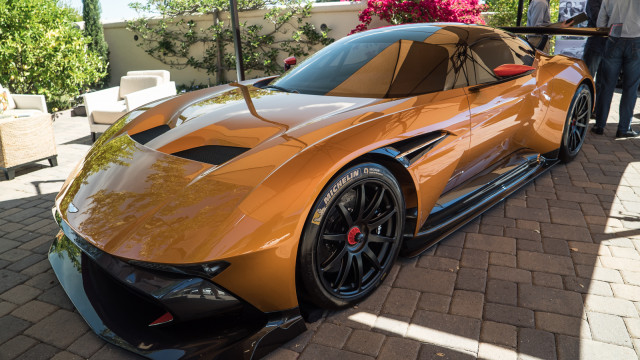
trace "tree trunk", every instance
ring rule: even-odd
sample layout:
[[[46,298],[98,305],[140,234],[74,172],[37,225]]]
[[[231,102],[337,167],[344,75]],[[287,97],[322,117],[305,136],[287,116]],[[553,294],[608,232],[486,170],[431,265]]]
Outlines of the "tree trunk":
[[[224,46],[219,33],[216,38],[217,59],[216,66],[216,85],[226,82],[223,65],[223,58]],[[219,15],[219,11],[217,8],[214,12],[214,23],[217,27],[220,21]]]

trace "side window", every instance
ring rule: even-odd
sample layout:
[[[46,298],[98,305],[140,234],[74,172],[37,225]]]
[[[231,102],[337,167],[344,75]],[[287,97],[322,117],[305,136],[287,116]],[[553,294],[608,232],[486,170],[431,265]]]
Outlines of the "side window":
[[[400,51],[394,78],[388,92],[388,97],[398,97],[409,96],[445,90],[447,79],[447,70],[449,59],[449,52],[445,46],[420,42],[402,40]]]
[[[530,66],[533,64],[535,57],[535,51],[527,42],[516,36],[511,37],[504,37],[503,40],[509,46],[515,57],[515,64],[521,64]]]
[[[535,54],[534,50],[527,44],[519,38],[506,36],[508,37],[489,37],[478,41],[470,46],[470,56],[473,63],[471,71],[472,75],[470,81],[470,85],[481,84],[498,80],[498,79],[493,73],[493,69],[504,64],[513,64],[532,65]]]

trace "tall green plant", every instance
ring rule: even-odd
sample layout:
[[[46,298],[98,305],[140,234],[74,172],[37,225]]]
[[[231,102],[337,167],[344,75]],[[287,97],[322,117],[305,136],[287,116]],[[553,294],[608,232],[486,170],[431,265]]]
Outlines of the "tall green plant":
[[[486,3],[488,7],[488,11],[493,13],[488,18],[487,24],[493,27],[516,26],[518,4],[518,0],[487,0]],[[524,3],[522,22],[522,26],[526,26],[527,17],[527,13],[529,1],[525,0]]]
[[[74,16],[69,9],[58,5],[56,0],[0,0],[0,83],[15,93],[38,94],[45,95],[49,108],[54,111],[60,108],[66,108],[77,95],[84,91],[85,87],[98,81],[105,73],[104,65],[99,57],[87,49],[88,40],[71,20]]]
[[[141,13],[161,15],[160,19],[141,18],[128,23],[128,28],[138,34],[142,40],[140,46],[150,55],[166,64],[179,69],[190,67],[203,70],[211,75],[215,75],[217,83],[225,82],[224,70],[235,69],[235,55],[232,48],[233,38],[229,22],[225,23],[220,16],[221,12],[228,11],[229,0],[150,0],[145,3],[132,3],[131,7]],[[279,6],[274,6],[279,2],[274,0],[238,0],[239,11],[244,11],[268,8],[263,18],[268,21],[268,26],[241,24],[241,40],[243,52],[243,61],[247,72],[257,71],[267,75],[282,72],[282,65],[276,62],[281,53],[298,57],[307,56],[315,44],[327,45],[333,41],[328,35],[328,29],[319,31],[311,24],[304,20],[310,16],[312,3],[305,0],[290,0]],[[202,25],[193,15],[211,15],[212,25]]]
[[[107,69],[107,75],[101,80],[100,85],[108,84],[110,79],[109,70],[109,54],[108,45],[104,37],[103,27],[100,21],[100,14],[101,12],[99,0],[83,0],[83,19],[85,23],[84,34],[91,40],[88,45],[88,49],[100,57]]]
[[[487,24],[494,27],[516,26],[518,2],[517,0],[487,0],[486,3],[488,6],[488,11],[493,13],[488,19]],[[559,10],[559,0],[550,0],[550,18],[551,22],[555,22],[558,20]],[[522,22],[521,26],[526,26],[529,1],[525,0],[523,10]],[[555,45],[555,37],[551,37],[551,48],[550,52],[553,53]]]

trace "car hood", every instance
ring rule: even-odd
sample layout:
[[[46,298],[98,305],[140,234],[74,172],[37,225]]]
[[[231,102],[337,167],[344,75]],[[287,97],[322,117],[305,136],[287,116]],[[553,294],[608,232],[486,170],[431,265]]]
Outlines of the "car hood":
[[[225,86],[183,95],[149,110],[129,123],[124,130],[133,135],[163,127],[155,134],[151,134],[152,139],[145,143],[146,147],[165,153],[172,154],[199,146],[213,145],[242,147],[252,149],[269,140],[299,130],[306,125],[320,122],[334,115],[346,112],[381,101],[377,99],[364,98],[309,95],[261,89],[250,85],[233,84],[236,86]]]
[[[109,253],[123,258],[162,263],[196,263],[239,255],[255,247],[256,239],[252,237],[267,220],[253,215],[252,210],[261,205],[246,199],[259,184],[285,162],[307,147],[314,140],[307,136],[308,143],[289,134],[312,134],[317,138],[328,136],[326,132],[300,130],[312,124],[328,125],[352,117],[348,113],[379,101],[374,99],[328,97],[285,93],[245,87],[220,87],[213,90],[180,96],[149,109],[138,109],[104,134],[65,184],[57,199],[57,205],[63,218],[78,234],[97,247]],[[194,148],[214,150],[224,148],[242,149],[218,164],[190,159],[188,153]],[[151,129],[151,134],[145,138],[140,136]]]

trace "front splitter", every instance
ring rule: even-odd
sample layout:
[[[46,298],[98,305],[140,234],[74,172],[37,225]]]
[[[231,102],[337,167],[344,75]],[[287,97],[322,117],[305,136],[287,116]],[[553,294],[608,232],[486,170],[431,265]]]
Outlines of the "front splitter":
[[[252,359],[261,357],[305,331],[306,327],[298,308],[280,312],[262,313],[250,317],[244,316],[226,326],[221,324],[213,317],[189,321],[185,323],[154,327],[128,326],[127,319],[122,313],[129,311],[135,316],[138,311],[130,309],[124,296],[116,296],[112,301],[103,297],[105,286],[128,287],[107,275],[95,276],[101,272],[90,256],[83,252],[87,244],[82,248],[69,238],[77,236],[62,220],[60,225],[63,229],[52,244],[48,257],[56,275],[68,296],[81,315],[96,334],[106,341],[135,353],[151,359],[185,359],[194,358],[217,359]],[[131,304],[138,294],[132,289],[126,289],[132,291]],[[96,289],[102,289],[103,294],[96,294]]]

